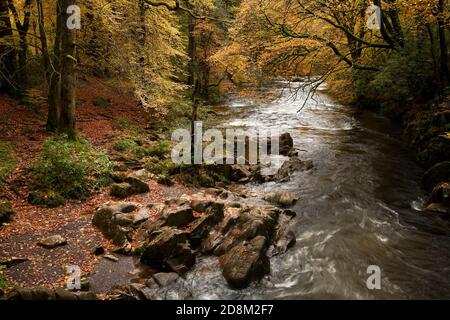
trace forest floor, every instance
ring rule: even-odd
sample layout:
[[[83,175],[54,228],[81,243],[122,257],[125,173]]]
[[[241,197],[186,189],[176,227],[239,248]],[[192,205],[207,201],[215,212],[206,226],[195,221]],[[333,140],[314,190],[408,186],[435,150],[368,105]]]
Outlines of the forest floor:
[[[4,95],[0,95],[0,141],[12,143],[17,161],[17,166],[0,191],[0,195],[12,203],[15,213],[12,221],[0,227],[0,261],[14,257],[26,258],[27,261],[6,269],[4,275],[7,282],[13,286],[32,287],[40,286],[59,287],[63,285],[67,276],[66,267],[70,265],[78,265],[83,272],[91,272],[100,258],[93,254],[94,249],[100,245],[107,249],[110,245],[100,232],[92,226],[91,221],[95,208],[109,201],[115,201],[108,194],[108,189],[102,193],[93,195],[82,201],[70,200],[65,205],[53,209],[29,204],[27,200],[29,190],[27,169],[37,159],[44,140],[50,136],[46,131],[46,105],[31,108],[20,104],[16,101]],[[99,79],[89,78],[81,81],[78,89],[77,126],[82,135],[95,147],[106,149],[124,133],[114,127],[114,121],[134,121],[144,128],[152,115],[141,108],[129,89],[124,86],[111,85]],[[156,181],[148,180],[151,193],[133,196],[126,200],[142,203],[161,202],[166,198],[180,195],[184,193],[190,193],[189,189],[177,184],[171,187],[159,185]],[[37,243],[41,238],[57,234],[67,239],[67,245],[50,250],[38,246]],[[106,98],[108,102],[106,106],[96,106],[92,103],[96,97]]]

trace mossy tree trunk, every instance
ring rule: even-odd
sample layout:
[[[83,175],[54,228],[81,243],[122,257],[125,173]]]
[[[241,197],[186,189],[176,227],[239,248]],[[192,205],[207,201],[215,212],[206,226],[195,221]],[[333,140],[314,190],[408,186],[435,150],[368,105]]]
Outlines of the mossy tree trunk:
[[[61,0],[62,7],[61,14],[62,18],[61,39],[61,106],[59,123],[58,128],[61,133],[67,134],[70,139],[76,139],[76,63],[76,29],[69,29],[66,23],[71,15],[66,12],[68,7],[76,4],[76,0]]]

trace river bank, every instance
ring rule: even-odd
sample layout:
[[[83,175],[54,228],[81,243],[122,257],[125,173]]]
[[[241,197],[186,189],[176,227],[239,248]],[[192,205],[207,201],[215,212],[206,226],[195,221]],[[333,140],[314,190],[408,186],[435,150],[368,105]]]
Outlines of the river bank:
[[[402,130],[383,117],[338,104],[321,91],[315,100],[309,102],[301,113],[297,113],[302,98],[293,96],[284,83],[275,83],[260,89],[261,94],[269,92],[281,98],[273,100],[245,99],[231,96],[226,105],[215,109],[221,128],[276,128],[282,132],[289,132],[293,140],[293,146],[302,162],[313,164],[299,170],[293,170],[288,179],[256,181],[238,174],[234,177],[242,182],[225,192],[235,199],[229,201],[216,194],[213,202],[227,202],[227,206],[240,210],[247,206],[265,208],[272,202],[295,215],[288,225],[292,233],[286,253],[274,256],[256,272],[258,281],[253,281],[243,289],[233,290],[224,275],[220,259],[213,255],[196,255],[196,263],[192,265],[192,247],[181,246],[183,261],[193,268],[179,277],[172,274],[173,269],[162,268],[164,275],[160,275],[140,261],[143,255],[128,256],[137,246],[111,246],[108,240],[102,236],[99,228],[88,227],[102,238],[103,252],[90,252],[87,256],[97,261],[90,271],[91,288],[99,293],[111,293],[101,298],[223,299],[324,298],[355,299],[392,298],[440,298],[450,296],[449,274],[446,267],[450,257],[450,224],[444,217],[423,211],[427,193],[419,183],[424,171],[415,161],[412,153],[401,138]],[[151,205],[148,215],[151,219],[147,226],[151,229],[158,216],[166,216],[157,204],[166,205],[165,200],[175,197],[176,201],[188,198],[191,210],[201,213],[192,222],[210,220],[200,212],[192,208],[192,200],[207,190],[159,185],[149,174],[148,179],[140,176],[150,187],[150,193],[128,197],[124,201],[139,203],[139,209],[125,214],[119,221],[124,228],[118,239],[128,238],[128,223],[136,221],[135,214]],[[366,287],[367,267],[377,265],[382,271],[382,289],[373,291]],[[95,215],[95,206],[83,214],[87,226]],[[174,236],[176,247],[187,242],[176,230]],[[17,271],[26,266],[27,261],[8,269],[6,273]],[[163,256],[157,269],[171,261],[174,256]],[[97,203],[96,207],[100,207],[115,199],[108,196]],[[118,175],[117,184],[131,184],[131,180]],[[63,268],[59,266],[58,279],[66,280]],[[50,250],[55,253],[66,251],[65,245]],[[192,218],[190,209],[181,212]],[[122,287],[113,294],[113,287]],[[271,245],[278,242],[269,237]],[[178,263],[179,253],[174,251]],[[68,238],[69,244],[76,240]],[[257,255],[257,262],[263,256]]]

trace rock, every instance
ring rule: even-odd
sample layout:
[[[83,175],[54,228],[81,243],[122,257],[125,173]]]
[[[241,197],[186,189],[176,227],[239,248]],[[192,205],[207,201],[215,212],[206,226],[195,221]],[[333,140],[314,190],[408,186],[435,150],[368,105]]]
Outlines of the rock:
[[[181,227],[185,226],[194,220],[193,211],[191,207],[187,205],[183,205],[185,206],[177,207],[169,206],[163,209],[162,215],[162,219],[165,221],[165,225],[176,227]]]
[[[143,223],[149,219],[150,217],[150,208],[146,207],[147,208],[143,208],[137,212],[134,216],[133,221],[133,225],[137,226]]]
[[[12,220],[12,216],[14,215],[14,211],[12,205],[9,201],[3,200],[0,199],[0,225],[6,222],[8,222]]]
[[[244,165],[240,165],[236,164],[237,165],[231,165],[232,171],[231,179],[229,180],[236,182],[244,182],[249,181],[252,175],[251,171],[250,171],[248,166]]]
[[[117,225],[122,226],[128,227],[133,225],[134,217],[135,216],[131,213],[116,213],[114,216],[114,220]]]
[[[428,202],[431,203],[443,203],[448,206],[450,199],[449,200],[450,194],[450,183],[446,182],[443,183],[441,183],[434,187],[431,193],[430,198]]]
[[[149,288],[154,289],[159,288],[159,286],[157,282],[156,282],[154,278],[151,278],[146,280],[145,285]]]
[[[124,181],[111,185],[110,194],[111,196],[122,199],[133,195],[138,194],[146,193],[150,191],[148,184],[136,177],[128,176],[126,178],[120,177],[120,180]]]
[[[299,199],[298,195],[295,194],[290,192],[281,191],[279,192],[275,192],[267,194],[264,198],[264,200],[268,201],[268,202],[285,207],[293,206],[298,200]]]
[[[306,170],[310,170],[314,167],[311,161],[303,161],[301,160],[297,157],[293,157],[286,161],[285,161],[274,177],[273,176],[272,180],[280,182],[284,182],[289,180],[291,175],[296,172],[299,171]]]
[[[169,285],[172,283],[176,282],[179,278],[179,276],[177,273],[171,272],[173,273],[157,273],[153,275],[153,277],[157,284],[162,287]]]
[[[150,189],[147,183],[136,177],[130,176],[125,179],[125,182],[131,185],[135,195],[136,194],[146,193],[150,191]]]
[[[191,207],[194,211],[198,212],[203,213],[207,210],[207,208],[211,206],[214,202],[213,200],[199,199],[193,199],[191,202]]]
[[[278,208],[271,206],[254,206],[252,207],[244,207],[240,210],[236,219],[231,218],[227,220],[227,224],[223,225],[223,229],[221,231],[222,236],[213,241],[207,239],[206,242],[214,242],[219,243],[214,249],[214,254],[219,256],[229,251],[233,247],[241,242],[250,240],[257,236],[262,236],[268,239],[275,230],[276,225],[280,211]]]
[[[196,220],[190,225],[188,238],[191,244],[195,247],[199,246],[205,238],[209,235],[212,228],[222,221],[224,217],[224,203],[211,203],[204,213],[204,215]]]
[[[163,175],[159,175],[157,179],[157,183],[165,186],[169,186],[169,187],[174,185],[175,183],[169,178]]]
[[[244,242],[235,246],[226,254],[220,257],[220,263],[223,275],[230,286],[236,289],[241,289],[245,288],[253,281],[257,281],[270,272],[270,266],[268,258],[265,253],[267,239],[262,236],[257,236],[248,242]]]
[[[142,252],[141,261],[143,263],[151,266],[159,270],[168,270],[172,271],[177,265],[186,263],[186,268],[191,268],[194,262],[195,264],[195,256],[187,244],[187,237],[186,233],[171,227],[162,227],[161,229],[155,232],[154,238],[144,243],[138,251]]]
[[[54,235],[40,240],[37,244],[45,248],[50,249],[55,248],[59,246],[62,246],[67,244],[67,240],[60,235]]]
[[[128,183],[125,182],[121,183],[116,183],[111,185],[110,191],[110,195],[113,197],[117,198],[122,199],[126,198],[135,194],[133,187]]]
[[[437,164],[428,170],[423,177],[422,181],[423,185],[428,189],[426,190],[431,190],[438,184],[442,182],[450,181],[450,161],[446,161],[438,164]]]
[[[97,256],[100,255],[104,254],[105,250],[103,246],[99,245],[95,247],[93,251],[93,254]]]
[[[435,212],[440,213],[444,213],[442,214],[448,213],[448,208],[443,205],[439,203],[431,203],[425,207],[425,211]]]
[[[5,266],[6,268],[10,268],[19,264],[29,261],[29,259],[28,258],[13,257],[0,261],[0,266]]]
[[[132,246],[127,240],[122,246],[118,248],[113,250],[113,252],[118,254],[125,255],[130,255],[132,252]]]
[[[114,262],[118,262],[120,260],[117,257],[111,254],[106,254],[108,255],[104,255],[103,258]]]
[[[95,213],[92,222],[93,225],[100,229],[103,235],[112,241],[115,245],[122,245],[128,239],[128,235],[131,230],[124,226],[124,214],[127,214],[137,210],[138,206],[134,203],[111,203],[98,208]],[[132,223],[134,218],[130,218]],[[120,217],[116,220],[116,216]]]
[[[294,232],[288,228],[284,227],[283,227],[278,230],[276,235],[275,238],[275,244],[270,247],[269,250],[268,256],[271,257],[281,254],[285,253],[286,251],[296,243],[296,238]]]
[[[6,299],[9,300],[34,300],[38,301],[51,300],[98,300],[96,294],[89,292],[71,292],[61,288],[52,289],[40,287],[35,288],[19,288],[12,291]]]
[[[285,133],[281,135],[280,134],[279,141],[280,155],[288,156],[291,151],[292,151],[294,144],[293,145],[293,140],[290,134],[289,133]]]

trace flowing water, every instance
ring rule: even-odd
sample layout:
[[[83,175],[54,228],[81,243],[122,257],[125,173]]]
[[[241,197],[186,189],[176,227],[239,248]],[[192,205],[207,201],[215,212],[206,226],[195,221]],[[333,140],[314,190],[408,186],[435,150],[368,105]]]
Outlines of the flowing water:
[[[411,154],[401,139],[401,131],[387,119],[371,113],[360,112],[350,107],[340,105],[319,91],[313,100],[309,101],[301,112],[297,113],[304,100],[303,95],[295,95],[281,82],[260,90],[280,94],[278,99],[263,103],[236,98],[232,98],[222,110],[223,124],[227,127],[279,129],[283,132],[290,132],[302,159],[313,160],[315,170],[307,172],[299,172],[288,182],[246,186],[249,192],[259,196],[275,190],[297,191],[302,197],[293,209],[298,213],[294,227],[297,240],[296,245],[283,255],[271,259],[271,274],[261,282],[241,291],[229,290],[213,258],[206,258],[200,261],[193,272],[188,275],[187,281],[194,290],[194,298],[247,299],[257,298],[268,299],[361,299],[450,298],[450,223],[440,217],[420,210],[425,195],[419,183],[423,170],[414,162]],[[367,268],[372,265],[380,266],[381,272],[381,290],[368,290],[366,283],[368,277]]]
[[[314,170],[296,173],[289,182],[279,183],[251,184],[244,186],[248,194],[253,195],[248,201],[257,201],[266,193],[283,190],[299,193],[301,197],[293,209],[297,212],[293,228],[298,242],[284,254],[271,259],[271,274],[245,290],[236,291],[229,288],[222,275],[216,257],[200,258],[181,286],[166,291],[161,294],[162,299],[387,299],[450,298],[450,222],[438,215],[421,211],[425,194],[419,184],[423,171],[413,160],[412,155],[401,138],[401,130],[385,118],[338,104],[319,91],[313,100],[309,100],[301,112],[297,113],[305,98],[286,89],[286,83],[278,82],[260,90],[261,95],[271,94],[280,97],[275,100],[248,100],[232,97],[225,106],[217,109],[222,127],[230,128],[277,129],[291,134],[301,159],[314,161]],[[140,270],[134,267],[136,262],[130,257],[116,264],[102,265],[106,269],[99,273],[95,286],[99,289],[111,287],[111,278],[125,282],[138,276]],[[378,266],[381,271],[381,290],[367,289],[368,266]],[[103,285],[103,274],[109,274],[107,283]]]

